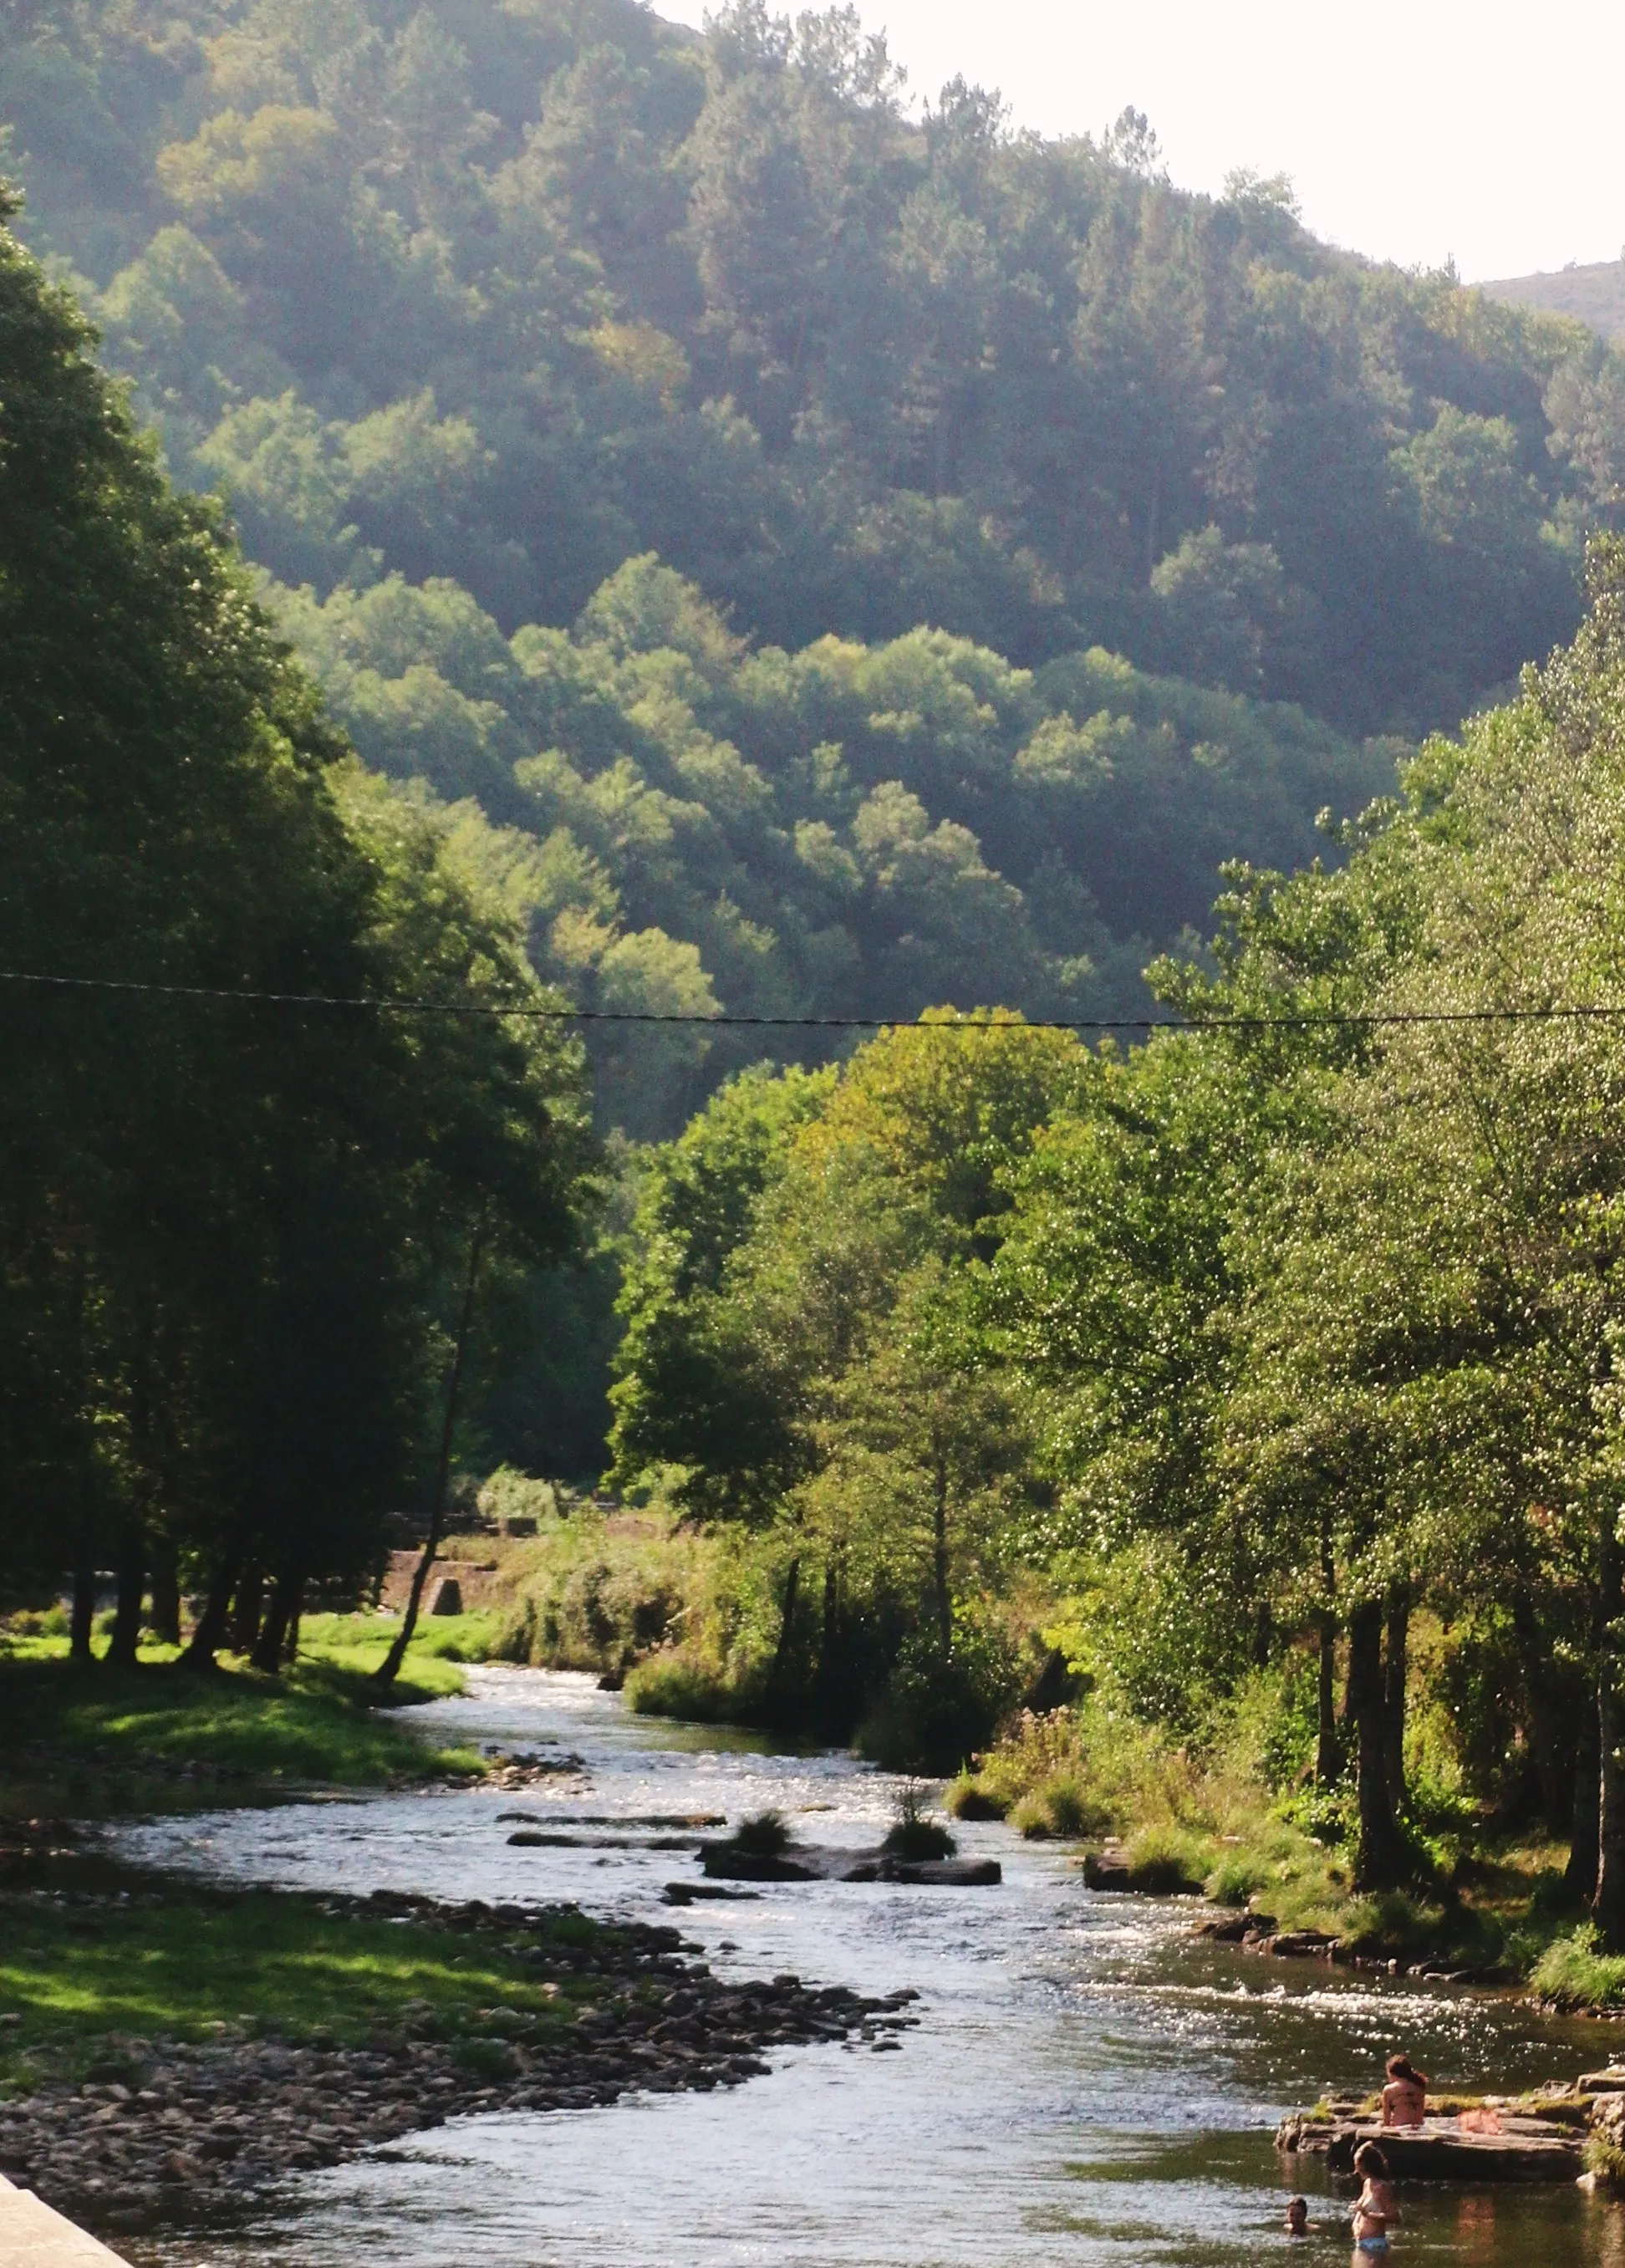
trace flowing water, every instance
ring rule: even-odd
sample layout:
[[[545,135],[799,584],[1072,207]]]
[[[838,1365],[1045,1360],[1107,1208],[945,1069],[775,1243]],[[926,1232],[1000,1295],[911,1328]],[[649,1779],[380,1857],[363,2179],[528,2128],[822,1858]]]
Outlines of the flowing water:
[[[360,1891],[383,1886],[490,1900],[573,1898],[592,1912],[678,1922],[719,1974],[799,1976],[877,1992],[912,1984],[922,1995],[901,2053],[823,2045],[776,2052],[773,2073],[733,2090],[629,2098],[611,2109],[464,2118],[343,2167],[294,2179],[229,2235],[168,2235],[129,2247],[141,2268],[1221,2268],[1283,2252],[1304,2263],[1349,2259],[1344,2210],[1307,2160],[1297,2170],[1318,2234],[1290,2247],[1280,2233],[1287,2182],[1270,2144],[1277,2116],[1330,2088],[1369,2088],[1390,2049],[1402,2044],[1440,2084],[1511,2088],[1605,2060],[1619,2036],[1608,2027],[1542,2021],[1512,1999],[1261,1961],[1191,1940],[1189,1906],[1090,1893],[1067,1859],[991,1823],[964,1826],[961,1850],[1001,1859],[1001,1888],[947,1890],[818,1883],[764,1886],[755,1900],[673,1911],[659,1902],[665,1881],[697,1876],[692,1854],[635,1848],[511,1846],[515,1811],[541,1818],[782,1809],[808,1841],[872,1845],[892,1818],[897,1783],[843,1755],[776,1753],[748,1736],[637,1719],[583,1676],[487,1668],[471,1673],[469,1694],[416,1713],[438,1736],[577,1753],[585,1774],[517,1797],[481,1792],[389,1796],[157,1822],[126,1831],[130,1854],[238,1878]],[[1417,2261],[1625,2268],[1625,2209],[1564,2187],[1411,2191],[1394,2251]]]

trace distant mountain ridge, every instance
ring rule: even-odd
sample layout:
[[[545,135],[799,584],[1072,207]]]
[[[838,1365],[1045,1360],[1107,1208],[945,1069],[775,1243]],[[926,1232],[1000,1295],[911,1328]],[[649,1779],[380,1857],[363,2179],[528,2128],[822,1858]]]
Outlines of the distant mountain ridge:
[[[1585,323],[1607,340],[1625,343],[1625,259],[1567,267],[1561,270],[1483,283],[1478,287],[1490,297],[1510,306],[1562,315]]]

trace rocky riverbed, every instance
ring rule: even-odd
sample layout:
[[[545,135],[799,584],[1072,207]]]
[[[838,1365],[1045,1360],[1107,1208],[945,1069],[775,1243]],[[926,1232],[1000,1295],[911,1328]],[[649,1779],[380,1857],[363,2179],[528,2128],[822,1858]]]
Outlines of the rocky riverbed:
[[[879,2051],[897,2049],[912,1991],[870,1999],[842,1986],[810,1987],[789,1974],[766,1981],[719,1981],[673,1928],[635,1924],[585,1947],[561,1946],[555,1933],[563,1909],[467,1903],[452,1906],[404,1894],[380,1893],[365,1899],[327,1899],[328,1911],[424,1921],[464,1931],[499,1933],[508,1955],[533,1965],[539,1978],[591,1996],[576,2020],[557,2029],[501,2007],[479,2010],[476,2030],[440,2037],[430,2009],[359,2046],[253,2037],[225,2027],[202,2044],[117,2038],[107,2043],[123,2076],[44,2080],[32,2093],[0,2104],[0,2171],[90,2226],[116,2233],[240,2198],[290,2172],[330,2165],[460,2115],[511,2110],[539,2111],[609,2104],[626,2093],[729,2088],[768,2070],[771,2051],[817,2042]]]

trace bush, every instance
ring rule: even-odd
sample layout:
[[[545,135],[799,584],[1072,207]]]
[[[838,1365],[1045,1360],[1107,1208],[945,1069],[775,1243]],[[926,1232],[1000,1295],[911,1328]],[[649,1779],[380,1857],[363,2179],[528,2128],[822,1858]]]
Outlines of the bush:
[[[1625,2004],[1625,1956],[1609,1955],[1599,1951],[1596,1926],[1586,1921],[1569,1935],[1553,1940],[1534,1967],[1530,1981],[1540,1999],[1555,2009],[1614,2008]]]
[[[732,1721],[747,1708],[747,1697],[721,1671],[691,1655],[673,1652],[657,1654],[636,1665],[626,1677],[623,1691],[627,1705],[633,1712],[703,1723]]]
[[[1171,1828],[1151,1827],[1136,1836],[1128,1849],[1129,1888],[1146,1895],[1168,1896],[1200,1891],[1210,1867],[1212,1847],[1200,1839]]]
[[[1245,1908],[1253,1896],[1264,1889],[1271,1880],[1268,1869],[1252,1854],[1236,1852],[1223,1858],[1204,1883],[1206,1896],[1218,1904],[1237,1908]]]
[[[733,1848],[748,1856],[768,1859],[781,1857],[791,1845],[795,1838],[782,1814],[776,1809],[769,1808],[742,1820],[730,1840]]]
[[[948,1786],[944,1797],[945,1807],[951,1815],[970,1821],[1003,1820],[1011,1808],[1008,1797],[987,1786],[975,1774],[962,1771]]]
[[[928,1861],[952,1857],[958,1847],[955,1837],[939,1822],[923,1815],[917,1790],[911,1782],[904,1790],[900,1800],[896,1822],[885,1837],[882,1848],[893,1856],[909,1861]]]
[[[1011,1814],[1011,1822],[1026,1839],[1073,1838],[1100,1831],[1110,1823],[1110,1814],[1089,1795],[1076,1773],[1059,1772],[1051,1774],[1021,1799]]]

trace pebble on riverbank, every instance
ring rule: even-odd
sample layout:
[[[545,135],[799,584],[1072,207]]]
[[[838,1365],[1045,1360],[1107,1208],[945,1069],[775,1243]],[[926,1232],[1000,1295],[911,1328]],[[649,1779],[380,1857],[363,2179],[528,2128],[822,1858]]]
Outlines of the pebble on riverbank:
[[[567,2034],[531,2041],[526,2021],[510,2009],[482,2010],[482,2032],[446,2041],[423,2020],[356,2048],[222,2034],[210,2044],[111,2039],[132,2083],[44,2081],[33,2094],[0,2104],[0,2172],[89,2226],[116,2233],[242,2197],[290,2173],[327,2166],[458,2116],[501,2110],[577,2109],[610,2103],[625,2093],[730,2087],[768,2070],[768,2051],[824,2040],[894,2047],[912,1991],[870,1999],[842,1987],[808,1988],[794,1977],[728,1984],[715,1977],[673,1928],[625,1924],[611,1941],[577,1948],[536,1942],[570,1909],[438,1904],[425,1897],[380,1892],[367,1899],[327,1898],[327,1909],[372,1917],[397,1915],[463,1929],[501,1933],[510,1951],[549,1974],[605,1988]]]

